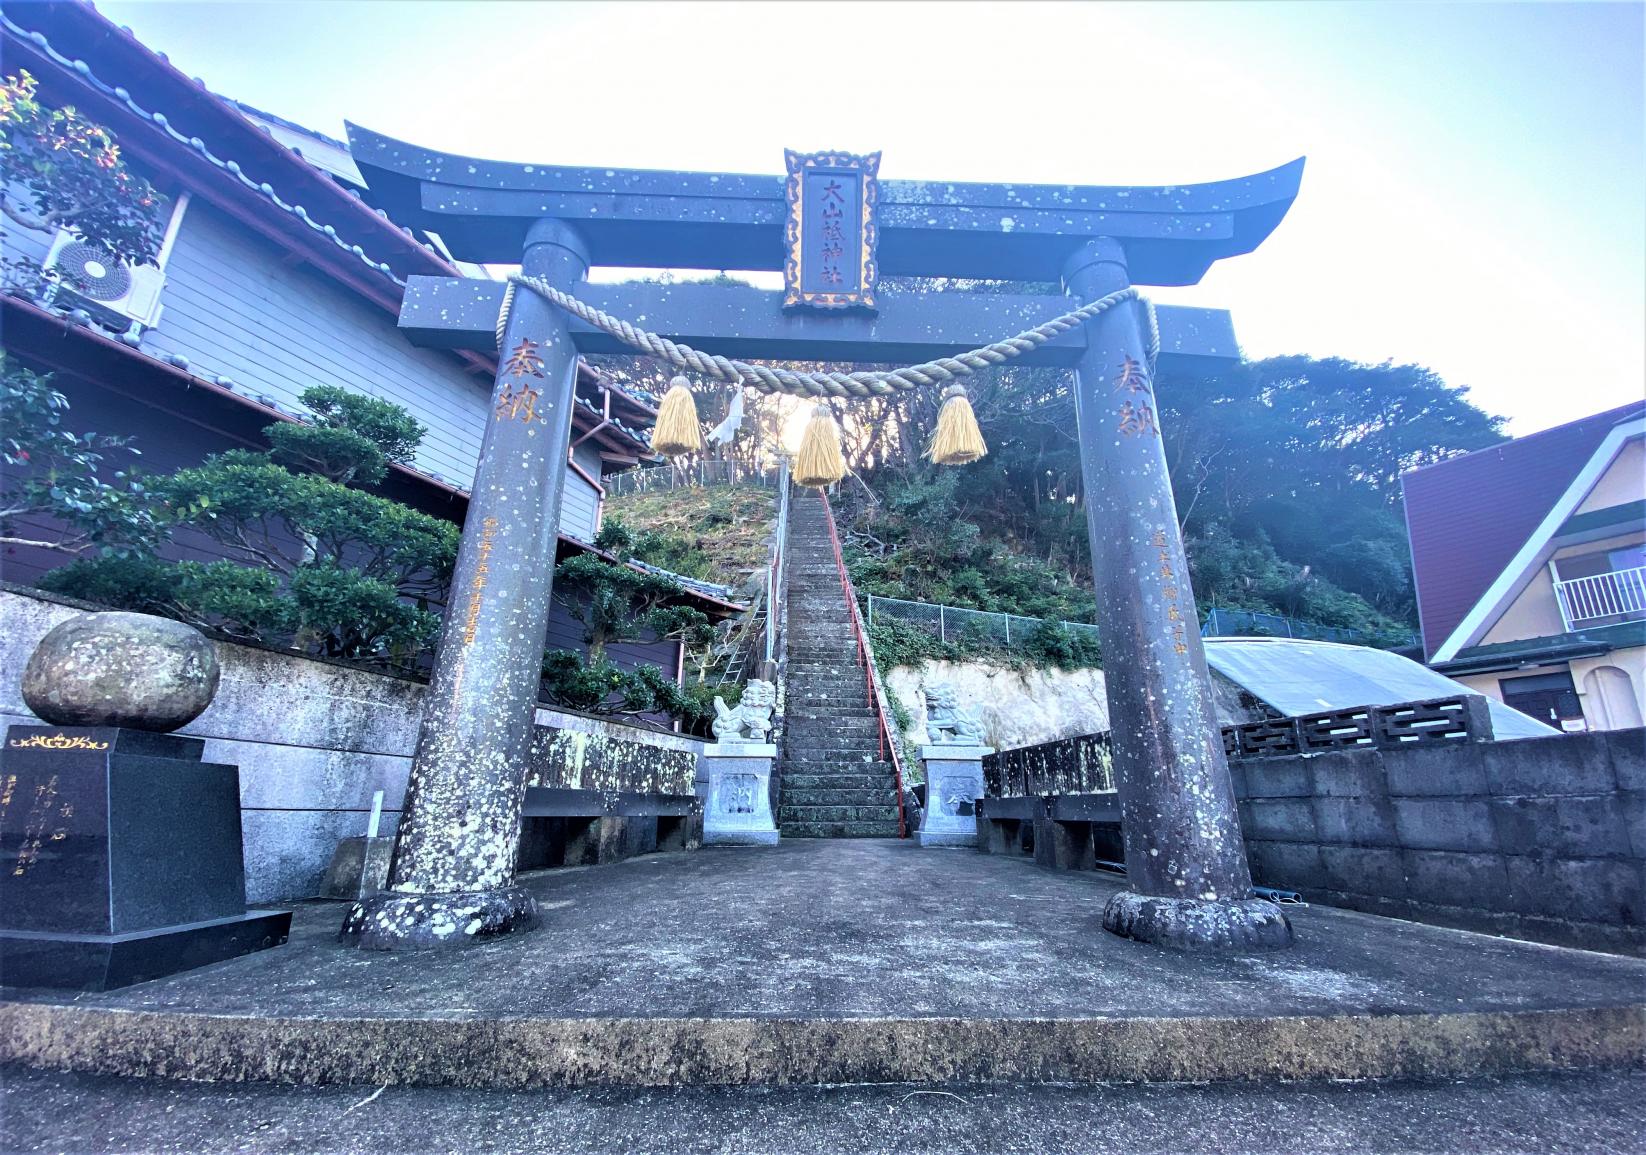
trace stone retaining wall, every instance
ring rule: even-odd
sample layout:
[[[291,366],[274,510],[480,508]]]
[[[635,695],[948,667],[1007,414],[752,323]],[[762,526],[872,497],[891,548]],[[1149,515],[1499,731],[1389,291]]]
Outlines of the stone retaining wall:
[[[1310,901],[1569,946],[1646,953],[1646,729],[1394,750],[1353,749],[1330,753],[1243,760],[1231,765],[1254,877],[1257,883],[1300,890]]]
[[[421,683],[274,651],[217,641],[223,679],[214,704],[179,734],[206,739],[205,760],[239,766],[248,903],[277,903],[319,895],[325,869],[340,838],[365,834],[374,791],[385,791],[383,832],[392,832],[398,819],[419,722],[424,687]],[[539,707],[529,783],[535,785],[690,794],[701,741]],[[39,723],[22,702],[19,687],[22,669],[41,637],[53,626],[83,609],[77,604],[13,587],[0,591],[0,725]]]

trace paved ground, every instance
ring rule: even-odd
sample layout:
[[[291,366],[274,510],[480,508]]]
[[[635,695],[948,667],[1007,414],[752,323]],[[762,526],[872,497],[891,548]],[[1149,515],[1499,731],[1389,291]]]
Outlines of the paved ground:
[[[906,1086],[759,1088],[608,1089],[585,1091],[490,1092],[440,1089],[302,1088],[253,1084],[228,1087],[0,1069],[0,1149],[9,1152],[424,1152],[703,1152],[778,1153],[971,1152],[1264,1153],[1525,1152],[1594,1155],[1646,1152],[1646,1073],[1613,1071],[1570,1075],[1515,1076],[1464,1082],[1317,1084],[1265,1087],[1222,1085],[1005,1086],[928,1090]]]
[[[372,954],[335,942],[341,904],[303,904],[287,946],[102,995],[6,992],[8,997],[100,1007],[277,1016],[462,1019],[491,1016],[832,1018],[957,1016],[1023,1019],[1098,1016],[1117,1018],[1512,1010],[1607,1006],[1639,1000],[1646,987],[1646,960],[1566,950],[1321,907],[1289,908],[1299,943],[1287,952],[1218,958],[1179,954],[1118,939],[1100,928],[1103,905],[1119,885],[1112,875],[1042,870],[1029,861],[885,840],[790,840],[779,846],[647,855],[613,865],[541,872],[527,880],[545,909],[545,929],[452,952]]]
[[[1101,910],[1117,884],[1110,876],[1040,870],[1029,861],[882,841],[788,841],[783,846],[647,856],[610,866],[546,872],[529,880],[548,916],[545,929],[455,951],[379,955],[336,942],[341,906],[311,903],[299,911],[290,945],[103,995],[11,991],[0,1005],[0,1059],[54,1069],[223,1081],[494,1088],[914,1082],[944,1083],[1463,1076],[1646,1061],[1646,960],[1564,950],[1323,908],[1294,910],[1295,950],[1224,958],[1187,955],[1122,940],[1100,929]]]

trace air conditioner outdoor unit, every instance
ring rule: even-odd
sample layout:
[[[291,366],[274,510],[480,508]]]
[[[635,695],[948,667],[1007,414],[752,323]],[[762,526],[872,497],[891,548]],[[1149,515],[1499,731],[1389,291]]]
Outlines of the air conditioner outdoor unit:
[[[100,246],[81,239],[63,229],[54,238],[43,267],[55,274],[55,282],[47,298],[54,307],[86,310],[98,324],[110,329],[139,333],[158,324],[162,310],[161,295],[165,282],[164,268],[189,197],[184,193],[174,204],[156,264],[135,265],[119,259]]]

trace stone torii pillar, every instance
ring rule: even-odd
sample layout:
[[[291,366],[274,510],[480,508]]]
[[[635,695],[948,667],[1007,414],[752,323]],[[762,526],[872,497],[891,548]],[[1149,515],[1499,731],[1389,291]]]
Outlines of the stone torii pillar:
[[[499,351],[499,367],[411,771],[388,889],[351,907],[340,934],[364,948],[385,950],[457,945],[537,926],[539,914],[531,894],[515,884],[525,765],[541,673],[578,358],[564,314],[533,293],[516,296]],[[562,221],[545,218],[529,229],[522,269],[568,290],[585,276],[590,257],[577,231]]]
[[[1087,323],[1088,346],[1077,367],[1076,408],[1088,524],[1113,743],[1114,767],[1122,811],[1129,890],[1113,896],[1103,913],[1104,928],[1124,937],[1187,949],[1275,948],[1292,942],[1291,926],[1275,905],[1252,898],[1251,879],[1221,738],[1212,707],[1209,680],[1161,436],[1141,306],[1124,304]],[[1087,303],[1130,285],[1124,250],[1117,241],[1101,237],[1082,246],[1063,267],[1066,293]]]

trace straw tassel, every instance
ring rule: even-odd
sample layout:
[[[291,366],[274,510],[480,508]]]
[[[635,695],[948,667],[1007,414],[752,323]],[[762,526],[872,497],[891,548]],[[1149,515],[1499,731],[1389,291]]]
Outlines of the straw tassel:
[[[945,465],[963,465],[980,459],[988,452],[965,388],[956,382],[946,388],[935,431],[927,449],[927,457],[935,463]]]
[[[657,452],[669,457],[703,451],[705,443],[689,381],[684,376],[677,376],[672,381],[660,405],[652,436],[652,448]]]
[[[841,448],[839,429],[828,405],[820,403],[814,407],[812,416],[806,426],[794,466],[793,477],[798,484],[822,489],[839,481],[846,475],[846,467]]]

